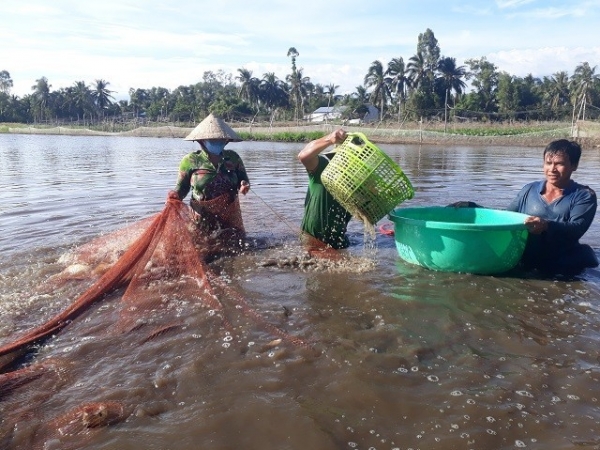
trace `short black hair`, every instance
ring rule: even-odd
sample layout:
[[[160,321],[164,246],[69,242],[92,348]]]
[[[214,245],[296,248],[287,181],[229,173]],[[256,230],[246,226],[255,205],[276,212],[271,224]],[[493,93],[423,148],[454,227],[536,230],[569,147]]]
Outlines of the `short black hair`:
[[[544,158],[547,154],[551,155],[555,155],[559,153],[565,153],[568,157],[572,165],[576,167],[578,165],[581,155],[582,150],[580,145],[576,142],[572,140],[564,139],[559,139],[549,143],[545,148],[543,154]]]

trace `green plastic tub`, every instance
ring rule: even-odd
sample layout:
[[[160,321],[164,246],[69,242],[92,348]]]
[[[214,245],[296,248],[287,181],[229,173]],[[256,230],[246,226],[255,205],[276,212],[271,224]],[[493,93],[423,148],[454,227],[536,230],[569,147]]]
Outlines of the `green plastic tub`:
[[[527,215],[514,212],[482,208],[424,207],[398,208],[389,213],[389,219],[394,222],[394,235],[399,256],[406,262],[419,265],[432,270],[481,274],[496,274],[505,272],[515,267],[523,254],[528,234],[524,221]]]

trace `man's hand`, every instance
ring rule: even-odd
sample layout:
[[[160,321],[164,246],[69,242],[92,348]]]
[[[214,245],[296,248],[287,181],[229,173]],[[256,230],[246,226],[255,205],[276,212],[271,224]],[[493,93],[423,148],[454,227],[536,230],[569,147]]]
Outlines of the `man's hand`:
[[[337,145],[342,143],[346,140],[347,136],[347,135],[346,131],[342,129],[339,129],[334,131],[328,135],[328,140],[330,141],[331,145]]]
[[[530,216],[525,219],[525,224],[529,232],[533,234],[540,234],[548,229],[548,222],[544,219],[534,216]]]
[[[309,172],[313,172],[318,167],[318,154],[330,146],[342,143],[347,138],[347,133],[342,129],[338,129],[329,134],[310,142],[302,149],[298,155],[298,159],[306,168]]]
[[[477,203],[470,201],[458,201],[447,205],[447,207],[462,208],[483,208],[482,206],[477,204]]]

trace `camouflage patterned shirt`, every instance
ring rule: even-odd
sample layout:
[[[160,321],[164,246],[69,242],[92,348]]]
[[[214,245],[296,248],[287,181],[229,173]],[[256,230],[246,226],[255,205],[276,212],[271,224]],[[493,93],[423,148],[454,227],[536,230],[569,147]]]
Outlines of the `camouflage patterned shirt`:
[[[205,151],[201,150],[190,153],[183,158],[180,164],[178,177],[175,189],[182,200],[192,190],[192,200],[204,201],[213,199],[227,193],[234,197],[237,193],[242,181],[249,181],[242,159],[235,151],[224,149],[223,157],[217,168],[213,165]]]

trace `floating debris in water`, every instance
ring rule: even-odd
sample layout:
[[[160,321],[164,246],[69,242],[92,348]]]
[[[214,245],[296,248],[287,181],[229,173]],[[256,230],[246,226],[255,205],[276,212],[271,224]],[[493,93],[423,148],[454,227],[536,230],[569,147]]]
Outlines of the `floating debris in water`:
[[[375,262],[373,259],[353,256],[348,256],[340,253],[341,257],[332,259],[325,257],[312,256],[308,253],[304,253],[300,255],[294,255],[290,256],[289,254],[282,256],[271,256],[261,260],[256,264],[261,267],[291,268],[306,271],[352,272],[357,273],[373,270],[375,266]]]

